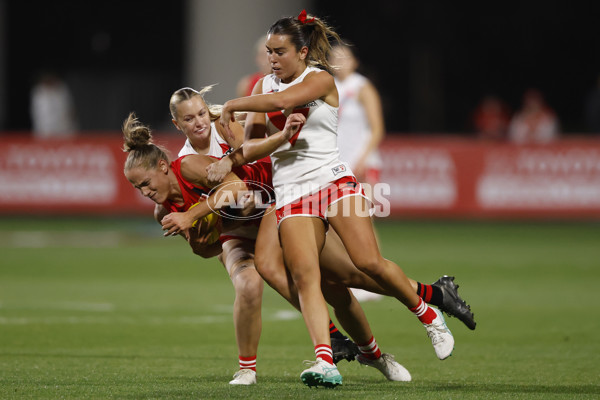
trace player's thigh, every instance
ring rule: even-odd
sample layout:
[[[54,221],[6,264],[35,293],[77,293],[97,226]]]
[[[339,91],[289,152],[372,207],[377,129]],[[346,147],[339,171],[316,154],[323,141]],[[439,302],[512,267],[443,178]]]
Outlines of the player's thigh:
[[[330,228],[327,233],[323,249],[320,254],[320,263],[323,276],[330,280],[346,283],[350,280],[351,274],[359,272],[352,262],[340,238],[335,231],[336,230]]]
[[[222,262],[229,275],[232,280],[241,272],[247,269],[251,269],[255,270],[254,261],[254,241],[250,240],[233,238],[222,244],[223,249],[221,262]]]
[[[328,211],[328,219],[330,224],[335,230],[341,239],[352,261],[359,269],[363,266],[370,264],[379,262],[381,257],[378,246],[371,219],[367,212],[364,211],[368,209],[367,200],[359,195],[346,197],[331,205]]]
[[[277,228],[275,212],[268,210],[262,218],[256,241],[255,254],[255,261],[256,267],[261,275],[268,281],[276,274],[285,273],[285,267],[283,261],[283,256],[279,238],[279,233]]]
[[[337,234],[334,229],[329,229],[326,236],[326,241],[320,256],[320,262],[322,277],[329,282],[335,282],[342,285],[350,287],[370,287],[375,283],[369,276],[355,266],[340,238]]]
[[[296,280],[298,274],[310,271],[319,270],[319,255],[323,246],[325,238],[325,225],[322,219],[316,217],[294,216],[285,219],[280,223],[279,230],[281,243],[286,267],[288,268]]]

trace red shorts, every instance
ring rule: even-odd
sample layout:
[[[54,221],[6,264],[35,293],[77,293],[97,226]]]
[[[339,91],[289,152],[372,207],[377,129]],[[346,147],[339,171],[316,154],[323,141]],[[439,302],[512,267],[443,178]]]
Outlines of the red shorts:
[[[327,211],[329,207],[345,197],[354,196],[362,196],[370,203],[363,190],[361,184],[357,182],[355,176],[345,176],[323,187],[317,192],[305,196],[276,210],[277,226],[283,220],[290,217],[300,216],[321,218],[327,225]]]

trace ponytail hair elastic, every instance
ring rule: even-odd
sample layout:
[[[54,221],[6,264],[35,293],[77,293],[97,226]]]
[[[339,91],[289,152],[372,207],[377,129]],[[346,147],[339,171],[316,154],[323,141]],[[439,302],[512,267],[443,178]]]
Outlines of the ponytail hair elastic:
[[[297,18],[302,24],[305,24],[310,23],[315,21],[315,18],[307,19],[307,14],[305,9],[303,9],[300,13]]]

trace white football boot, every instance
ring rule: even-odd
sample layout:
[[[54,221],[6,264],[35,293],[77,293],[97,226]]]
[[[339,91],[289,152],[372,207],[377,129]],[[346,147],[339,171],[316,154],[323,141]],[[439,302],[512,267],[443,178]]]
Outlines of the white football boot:
[[[302,372],[300,377],[304,384],[310,387],[317,386],[332,388],[342,384],[342,378],[335,364],[330,364],[318,357],[315,361],[305,361],[305,365],[310,365],[310,367]]]
[[[241,369],[233,375],[234,379],[229,382],[229,384],[234,385],[252,385],[257,383],[256,376],[256,372],[251,369]]]
[[[407,369],[397,362],[392,354],[383,353],[380,358],[374,360],[366,358],[361,355],[356,356],[356,360],[361,364],[376,368],[390,381],[409,382],[412,380],[411,375]]]
[[[423,324],[427,331],[427,334],[430,338],[436,354],[439,359],[443,360],[447,358],[451,355],[454,348],[454,339],[452,334],[446,325],[442,312],[435,308],[431,307],[437,315],[431,324]]]

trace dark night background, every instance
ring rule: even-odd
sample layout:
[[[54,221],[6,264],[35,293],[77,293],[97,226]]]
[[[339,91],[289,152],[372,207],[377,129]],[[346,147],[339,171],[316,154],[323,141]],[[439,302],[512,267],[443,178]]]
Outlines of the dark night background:
[[[392,132],[446,132],[470,134],[469,115],[485,94],[496,94],[507,102],[513,111],[519,108],[523,92],[530,87],[539,88],[559,117],[563,133],[582,133],[587,131],[583,115],[585,98],[594,87],[600,72],[600,30],[597,25],[600,14],[600,5],[596,2],[482,2],[465,4],[445,1],[392,1],[372,0],[359,6],[354,1],[314,1],[308,11],[322,17],[342,35],[356,45],[362,62],[362,70],[380,90],[384,102],[387,131]],[[183,47],[185,2],[179,1],[111,2],[91,3],[60,0],[50,2],[6,0],[7,99],[9,98],[5,130],[24,130],[30,128],[28,109],[29,90],[37,72],[44,66],[59,70],[71,86],[77,101],[77,111],[82,130],[115,129],[115,124],[134,103],[137,109],[153,117],[157,124],[169,117],[163,99],[183,83]]]

